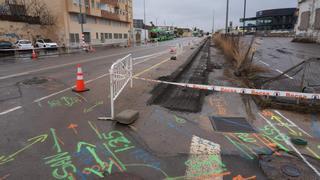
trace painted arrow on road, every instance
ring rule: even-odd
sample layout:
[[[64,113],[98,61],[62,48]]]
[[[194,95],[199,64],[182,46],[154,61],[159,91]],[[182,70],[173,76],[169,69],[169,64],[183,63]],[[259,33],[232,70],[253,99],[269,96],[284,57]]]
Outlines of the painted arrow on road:
[[[77,151],[78,153],[81,152],[82,147],[87,147],[96,148],[96,146],[95,145],[84,142],[79,142],[77,146]]]
[[[42,143],[46,140],[48,136],[47,134],[42,134],[44,135],[41,135],[28,139],[28,142],[32,142],[31,143],[23,148],[8,156],[0,156],[0,165],[5,164],[9,162],[14,160],[17,155],[24,151],[32,146],[37,143]]]
[[[73,124],[71,123],[68,127],[68,129],[72,129],[77,136],[78,133],[76,128],[79,126],[77,124]]]

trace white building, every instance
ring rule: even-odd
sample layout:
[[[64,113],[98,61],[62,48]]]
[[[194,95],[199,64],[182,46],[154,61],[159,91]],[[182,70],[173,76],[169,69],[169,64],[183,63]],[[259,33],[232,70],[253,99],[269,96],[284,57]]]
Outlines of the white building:
[[[295,28],[296,34],[299,37],[307,38],[311,40],[318,41],[316,42],[320,43],[320,0],[299,0],[298,4],[299,8],[299,16],[298,21]]]

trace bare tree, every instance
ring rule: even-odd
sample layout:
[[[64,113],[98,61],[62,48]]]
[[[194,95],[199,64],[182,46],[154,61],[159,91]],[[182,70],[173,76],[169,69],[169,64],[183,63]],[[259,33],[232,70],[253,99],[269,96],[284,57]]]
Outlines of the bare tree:
[[[22,3],[25,5],[28,15],[34,17],[39,17],[40,19],[40,24],[43,25],[54,25],[56,21],[56,17],[54,16],[53,16],[48,7],[42,0],[22,0]]]

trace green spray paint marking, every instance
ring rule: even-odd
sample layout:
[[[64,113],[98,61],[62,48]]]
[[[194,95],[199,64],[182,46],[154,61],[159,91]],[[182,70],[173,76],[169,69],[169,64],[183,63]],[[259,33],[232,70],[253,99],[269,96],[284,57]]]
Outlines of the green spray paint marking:
[[[94,108],[95,108],[99,106],[104,104],[104,102],[102,101],[97,102],[94,106],[93,106],[87,109],[86,107],[83,111],[85,113],[87,113],[92,112]]]
[[[277,141],[265,134],[262,135],[264,136],[271,141],[276,144],[278,145],[276,146],[278,146],[283,150],[287,152],[289,152],[289,151],[286,147],[279,143]]]
[[[256,141],[256,139],[248,137],[251,136],[247,133],[235,133],[235,136],[236,134],[238,138],[245,142],[251,143],[255,143]]]
[[[51,128],[50,130],[53,137],[54,142],[54,146],[57,148],[57,152],[60,153],[62,152],[60,145],[58,142],[57,137],[55,131],[55,129]]]
[[[0,156],[0,165],[3,164],[5,164],[9,162],[14,160],[17,155],[24,151],[32,146],[37,143],[43,142],[47,139],[48,135],[47,134],[43,134],[43,135],[38,136],[28,139],[28,142],[32,142],[30,144],[26,146],[12,154],[6,157],[7,156]]]
[[[93,124],[89,121],[88,122],[90,126],[94,131],[97,135],[99,139],[102,139],[102,135],[101,135]]]
[[[115,155],[110,149],[107,144],[108,143],[103,143],[103,144],[105,147],[117,162],[121,167],[123,170],[124,171],[126,171],[126,167],[124,165]]]
[[[178,124],[182,124],[186,123],[186,120],[179,117],[175,115],[174,116],[175,120]]]
[[[50,166],[52,168],[52,176],[56,178],[57,179],[68,179],[73,180],[74,178],[72,173],[76,173],[77,169],[76,168],[72,163],[71,157],[68,152],[65,152],[57,154],[56,155],[44,158],[44,160],[46,160],[45,164]]]
[[[228,140],[242,152],[252,160],[253,159],[255,159],[251,156],[238,145],[238,143],[234,142],[231,138],[226,135],[224,135]]]

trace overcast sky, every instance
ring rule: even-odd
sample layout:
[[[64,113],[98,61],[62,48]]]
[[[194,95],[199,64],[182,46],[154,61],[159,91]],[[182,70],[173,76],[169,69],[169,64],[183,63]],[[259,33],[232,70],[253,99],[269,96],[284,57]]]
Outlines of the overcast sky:
[[[225,20],[226,4],[226,0],[146,0],[146,5],[147,23],[153,21],[156,25],[156,20],[158,20],[158,25],[164,25],[165,22],[167,25],[171,25],[183,27],[192,27],[196,26],[201,28],[209,32],[212,28],[213,10],[215,13],[215,29],[223,28],[225,25]],[[247,0],[247,17],[254,17],[256,12],[257,11],[267,9],[279,8],[296,7],[297,5],[297,0]],[[230,21],[234,21],[233,22],[235,26],[240,24],[239,20],[243,15],[243,0],[230,0]],[[143,0],[133,0],[134,19],[143,19]]]

